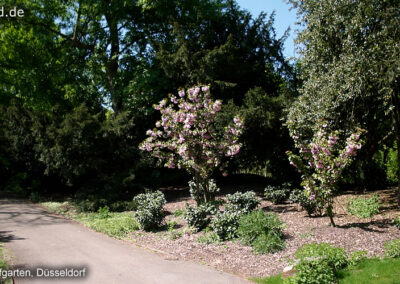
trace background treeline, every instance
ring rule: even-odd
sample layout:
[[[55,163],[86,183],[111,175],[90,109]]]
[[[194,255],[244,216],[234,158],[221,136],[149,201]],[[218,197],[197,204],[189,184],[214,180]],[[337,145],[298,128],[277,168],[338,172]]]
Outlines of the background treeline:
[[[76,1],[15,0],[6,2],[4,6],[17,7],[25,10],[24,18],[1,18],[0,24],[0,190],[20,192],[28,195],[32,192],[47,193],[63,192],[72,193],[81,198],[101,196],[108,200],[130,199],[145,186],[154,186],[187,178],[184,173],[167,171],[157,167],[156,163],[137,148],[145,136],[146,130],[152,128],[158,117],[151,106],[171,93],[198,83],[210,84],[213,96],[224,101],[224,109],[217,122],[222,125],[238,112],[245,120],[242,151],[230,164],[230,173],[253,173],[267,176],[275,183],[298,180],[297,174],[288,164],[285,151],[293,147],[285,122],[288,114],[291,120],[296,113],[307,114],[302,106],[313,105],[307,102],[301,105],[294,103],[301,89],[307,82],[306,77],[298,74],[308,74],[307,63],[300,60],[292,65],[282,54],[284,38],[277,38],[274,28],[274,15],[260,14],[256,19],[231,0],[105,1],[98,0]],[[361,102],[374,110],[359,118],[369,120],[373,126],[368,146],[363,149],[362,158],[350,168],[344,183],[359,187],[384,185],[398,180],[397,152],[390,121],[385,119],[384,111],[372,99]]]

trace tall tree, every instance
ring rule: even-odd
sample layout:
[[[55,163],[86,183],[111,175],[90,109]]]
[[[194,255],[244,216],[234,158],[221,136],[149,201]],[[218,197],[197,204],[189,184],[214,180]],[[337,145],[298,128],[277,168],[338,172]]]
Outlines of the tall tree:
[[[298,10],[305,28],[299,35],[297,41],[302,45],[300,62],[304,84],[301,90],[301,96],[290,110],[288,122],[292,135],[296,133],[304,133],[311,130],[317,121],[324,119],[328,122],[332,128],[341,128],[350,129],[358,125],[368,130],[366,149],[369,149],[370,158],[387,137],[394,136],[398,145],[400,141],[400,28],[400,0],[362,0],[358,1],[346,0],[327,0],[323,1],[309,0],[289,0]],[[400,177],[398,202],[400,206]],[[398,159],[400,162],[400,154],[398,150]]]

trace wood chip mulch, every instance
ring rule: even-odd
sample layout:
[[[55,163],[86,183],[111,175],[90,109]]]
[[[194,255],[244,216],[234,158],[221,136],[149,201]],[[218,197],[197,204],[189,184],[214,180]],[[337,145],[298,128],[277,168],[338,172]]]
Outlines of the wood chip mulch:
[[[335,203],[335,220],[337,227],[330,227],[329,217],[310,217],[295,204],[273,205],[270,201],[262,200],[261,207],[267,212],[276,212],[287,227],[284,231],[286,238],[286,248],[279,252],[272,254],[256,255],[252,252],[252,248],[239,243],[230,241],[219,244],[204,244],[197,242],[197,238],[203,233],[191,233],[182,217],[175,217],[171,214],[165,219],[178,221],[178,231],[182,231],[182,236],[174,240],[170,238],[170,232],[163,231],[152,233],[134,231],[130,237],[137,245],[147,248],[163,255],[166,259],[175,260],[187,260],[210,266],[220,270],[246,277],[263,277],[280,273],[284,267],[289,265],[288,261],[299,247],[306,243],[327,242],[343,248],[348,252],[359,250],[366,250],[369,256],[384,256],[384,242],[395,239],[400,239],[400,230],[393,226],[392,221],[400,212],[396,206],[396,188],[375,191],[383,205],[380,209],[380,214],[372,218],[362,219],[347,214],[346,206],[348,199],[361,194],[348,193],[337,197]],[[167,203],[165,209],[171,213],[178,209],[184,209],[186,202],[190,202],[188,198],[183,197],[176,201]],[[375,192],[368,192],[362,196],[369,196]]]

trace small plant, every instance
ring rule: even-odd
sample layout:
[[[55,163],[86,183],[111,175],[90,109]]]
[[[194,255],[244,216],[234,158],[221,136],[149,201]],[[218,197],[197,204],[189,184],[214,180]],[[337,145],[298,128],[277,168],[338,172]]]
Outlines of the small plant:
[[[252,191],[248,191],[244,193],[238,192],[231,194],[226,195],[227,200],[227,204],[225,206],[225,211],[236,212],[242,214],[246,214],[250,212],[256,208],[258,206],[259,202],[256,197],[256,193]]]
[[[335,247],[328,243],[322,243],[318,244],[305,244],[296,251],[295,256],[297,263],[295,267],[296,271],[294,276],[286,278],[284,283],[298,283],[305,284],[334,283],[336,280],[336,276],[339,270],[345,268],[349,263],[345,250],[341,248]]]
[[[150,230],[156,228],[160,226],[163,220],[164,216],[163,206],[165,205],[166,201],[163,193],[159,191],[154,192],[142,194],[137,195],[134,199],[134,201],[137,205],[137,210],[135,214],[135,217],[137,220],[141,229],[146,230]]]
[[[278,218],[277,214],[271,213],[264,213],[261,209],[250,213],[241,217],[237,233],[242,242],[253,247],[253,251],[258,254],[269,253],[275,252],[284,248],[285,246],[282,229],[284,228],[284,224]]]
[[[215,243],[219,243],[220,241],[220,240],[217,234],[213,232],[206,232],[205,234],[199,237],[198,236],[197,242],[207,244]]]
[[[267,199],[275,204],[283,204],[288,198],[290,194],[291,190],[291,184],[289,183],[285,183],[280,186],[267,186],[265,189],[265,196]]]
[[[217,210],[217,209],[213,204],[209,203],[203,203],[196,207],[188,205],[187,206],[186,211],[184,217],[189,226],[193,227],[197,231],[199,231],[205,228],[210,224],[211,220],[211,216],[215,214]]]
[[[354,198],[348,202],[348,204],[347,209],[350,215],[354,215],[360,218],[369,218],[379,213],[379,208],[380,204],[378,196],[375,194],[370,198],[364,198],[360,197],[358,198]]]
[[[399,258],[400,256],[400,239],[394,239],[396,240],[386,242],[384,246],[384,247],[386,251],[386,256],[394,258]]]
[[[40,194],[37,192],[31,192],[29,196],[29,198],[32,202],[36,203],[40,201]]]
[[[110,217],[109,207],[106,204],[106,206],[99,208],[98,211],[97,217],[101,219],[104,219]]]
[[[175,227],[177,224],[177,222],[173,220],[168,220],[167,223],[169,238],[172,240],[174,240],[182,236],[183,233],[182,232],[175,229]]]
[[[400,214],[398,217],[393,220],[394,226],[398,228],[399,230],[400,228]]]
[[[218,236],[220,240],[229,240],[233,239],[237,237],[237,231],[241,214],[240,212],[225,211],[223,212],[218,212],[215,217],[212,221],[210,225],[212,229]]]
[[[168,226],[168,231],[171,232],[175,229],[175,227],[177,224],[177,222],[173,220],[169,220],[166,222],[167,228]]]
[[[183,217],[185,214],[185,210],[183,209],[178,209],[174,211],[173,214],[174,217]]]
[[[289,197],[289,201],[292,203],[298,203],[302,208],[302,209],[306,211],[309,216],[314,215],[312,214],[318,215],[322,215],[323,211],[323,206],[318,206],[317,202],[318,201],[312,198],[308,197],[307,197],[303,190],[296,189],[291,192],[291,193]]]

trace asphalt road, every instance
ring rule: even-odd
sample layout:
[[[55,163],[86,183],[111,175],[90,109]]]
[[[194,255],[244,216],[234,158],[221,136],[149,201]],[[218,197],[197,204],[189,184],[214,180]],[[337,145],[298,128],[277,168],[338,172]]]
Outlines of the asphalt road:
[[[129,283],[169,283],[178,284],[183,283],[187,284],[204,283],[210,284],[227,283],[249,283],[247,280],[194,263],[165,259],[161,256],[138,247],[132,244],[117,240],[90,230],[77,223],[47,212],[39,206],[17,200],[0,199],[0,240],[10,252],[13,264],[20,268],[20,275],[24,269],[32,269],[31,275],[37,273],[50,273],[50,271],[41,270],[37,271],[37,268],[62,270],[66,268],[74,268],[76,275],[85,275],[85,277],[69,278],[39,278],[33,277],[17,278],[17,283],[116,283],[120,284]],[[85,272],[79,272],[85,267]],[[65,273],[72,273],[71,269]]]

